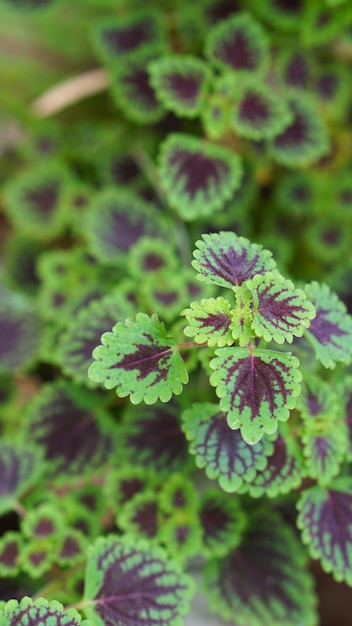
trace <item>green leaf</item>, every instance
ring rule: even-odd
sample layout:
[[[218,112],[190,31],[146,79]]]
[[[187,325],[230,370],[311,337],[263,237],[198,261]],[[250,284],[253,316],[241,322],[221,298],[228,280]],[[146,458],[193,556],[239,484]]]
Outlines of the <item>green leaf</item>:
[[[252,294],[253,302],[253,320],[251,326],[255,331],[256,335],[263,338],[266,342],[273,340],[280,344],[287,340],[291,344],[294,336],[300,337],[310,324],[316,313],[313,305],[307,300],[307,296],[303,290],[295,288],[292,282],[284,278],[277,272],[271,272],[264,275],[259,275],[246,282],[246,286]]]
[[[200,113],[208,91],[211,74],[207,65],[199,58],[188,55],[164,56],[151,62],[148,67],[152,86],[165,109],[173,112],[177,115],[191,118],[196,116]]]
[[[168,559],[164,551],[157,547],[151,547],[141,541],[125,537],[111,536],[104,538],[99,538],[91,548],[89,553],[86,574],[84,598],[89,601],[85,607],[86,614],[94,620],[95,626],[106,626],[110,624],[117,626],[146,626],[181,626],[183,622],[182,617],[189,611],[189,600],[193,592],[193,580],[187,575],[181,573],[177,564]]]
[[[304,332],[306,336],[312,345],[320,362],[327,368],[334,369],[337,360],[347,364],[351,362],[352,356],[352,318],[347,312],[346,306],[338,297],[327,285],[318,283],[314,281],[305,286],[305,290],[316,309],[316,316],[309,329]]]
[[[337,581],[343,581],[352,586],[352,481],[350,477],[343,477],[335,480],[326,488],[319,486],[309,488],[302,493],[297,505],[299,512],[297,524],[302,531],[302,540],[308,547],[310,555],[315,559],[320,559],[324,571],[331,572]]]
[[[4,606],[3,613],[0,609],[0,622],[1,626],[17,626],[21,624],[28,626],[96,626],[91,620],[83,620],[78,612],[74,609],[64,609],[63,605],[56,601],[49,602],[43,598],[39,598],[34,601],[28,597],[24,597],[21,601],[11,600]]]
[[[289,417],[289,411],[295,407],[300,390],[300,381],[303,377],[298,369],[299,361],[289,353],[283,353],[267,350],[253,350],[250,354],[246,348],[221,348],[216,351],[216,357],[209,363],[214,371],[209,382],[216,387],[216,392],[220,399],[220,406],[222,410],[228,413],[228,422],[231,428],[241,428],[241,434],[246,442],[253,445],[259,441],[265,433],[270,434],[275,432],[277,428],[277,420],[286,421]]]
[[[242,175],[242,168],[240,158],[232,151],[227,148],[207,142],[200,138],[182,133],[171,133],[161,147],[159,172],[161,184],[165,192],[168,201],[173,209],[179,214],[181,218],[188,221],[210,215],[215,211],[221,209],[239,186]]]
[[[251,524],[239,546],[222,559],[214,559],[208,562],[205,571],[205,589],[212,609],[224,619],[232,622],[238,626],[317,626],[316,602],[313,577],[307,569],[307,555],[290,526],[272,510],[251,515]]]
[[[203,235],[203,241],[197,241],[192,265],[199,273],[199,279],[208,283],[230,288],[239,286],[246,280],[253,277],[257,274],[262,274],[273,269],[276,264],[270,251],[263,249],[261,245],[253,244],[246,238],[237,236],[234,232],[222,232]]]
[[[123,397],[130,395],[131,402],[135,404],[143,401],[147,404],[153,404],[159,399],[163,402],[168,402],[173,393],[177,395],[181,393],[183,385],[188,382],[188,375],[182,358],[176,350],[174,340],[167,335],[164,324],[160,322],[155,314],[151,317],[139,312],[135,320],[129,318],[125,324],[119,323],[113,328],[113,332],[106,333],[101,337],[102,345],[94,349],[93,356],[96,361],[90,366],[88,374],[90,379],[94,382],[103,383],[108,390],[116,387],[117,396]]]
[[[195,302],[191,303],[191,308],[183,310],[180,315],[184,315],[189,323],[189,325],[185,327],[184,332],[187,336],[192,337],[198,343],[203,343],[207,342],[209,346],[213,346],[217,345],[220,347],[227,345],[231,345],[234,341],[230,330],[231,318],[231,306],[229,302],[221,297],[215,298],[203,299],[199,302]]]

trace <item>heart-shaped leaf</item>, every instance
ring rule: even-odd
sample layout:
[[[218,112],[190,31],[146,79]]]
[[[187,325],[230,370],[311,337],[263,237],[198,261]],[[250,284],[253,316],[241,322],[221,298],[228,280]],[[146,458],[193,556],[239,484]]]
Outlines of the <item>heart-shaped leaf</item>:
[[[273,451],[273,443],[267,438],[263,439],[254,445],[250,445],[243,440],[239,431],[231,429],[227,422],[227,415],[219,410],[218,405],[209,403],[197,403],[182,413],[183,429],[190,444],[190,453],[195,455],[195,459],[198,467],[204,468],[209,479],[217,479],[221,488],[228,492],[234,492],[240,489],[244,481],[251,482],[257,471],[265,469],[268,463],[268,458]]]
[[[348,446],[348,428],[344,421],[331,422],[324,425],[317,419],[316,429],[312,423],[309,429],[303,433],[302,440],[304,446],[303,451],[306,460],[307,472],[310,477],[316,479],[320,485],[324,485],[329,484],[332,478],[338,474],[347,452]]]
[[[273,139],[270,148],[270,152],[274,160],[278,163],[290,168],[302,168],[307,167],[328,153],[329,147],[329,141],[326,129],[322,121],[314,107],[309,100],[297,97],[290,100],[290,107],[293,118],[292,122],[279,134]]]
[[[239,186],[242,175],[242,168],[240,158],[232,151],[224,147],[209,143],[198,137],[181,133],[171,133],[162,146],[160,157],[160,180],[169,203],[181,217],[187,221],[210,215],[216,210],[221,208]]]
[[[143,401],[148,404],[153,404],[159,399],[164,402],[168,402],[173,394],[180,394],[184,385],[188,380],[188,375],[182,358],[175,348],[175,341],[167,335],[164,324],[159,321],[157,315],[150,317],[143,313],[139,313],[135,320],[129,318],[125,324],[119,323],[113,328],[113,332],[104,333],[101,339],[102,345],[97,347],[93,353],[95,361],[90,367],[88,373],[90,379],[94,382],[103,383],[107,389],[115,388],[118,396],[123,397],[130,395],[131,402],[135,404]]]
[[[165,109],[169,110],[180,116],[190,117],[196,117],[200,112],[209,88],[210,76],[210,72],[206,64],[198,58],[188,55],[175,55],[171,56],[164,56],[151,62],[148,67],[152,85],[158,97]]]
[[[160,17],[158,13],[148,9],[148,11],[137,11],[132,13],[128,13],[124,16],[112,17],[94,23],[93,40],[97,54],[104,63],[113,64],[119,63],[125,56],[134,53],[139,52],[144,49],[148,50],[151,48],[162,49],[164,45],[164,34]]]
[[[231,16],[214,27],[210,32],[207,39],[206,52],[211,61],[220,69],[229,69],[241,75],[246,74],[250,75],[263,73],[267,65],[269,49],[268,42],[265,32],[260,25],[248,14],[243,13],[238,15]]]
[[[304,331],[310,324],[315,315],[315,307],[307,300],[307,296],[302,289],[296,289],[291,281],[283,278],[278,272],[271,272],[264,275],[255,276],[252,280],[246,282],[246,287],[251,293],[253,301],[253,320],[251,325],[257,336],[262,337],[267,342],[273,340],[280,344],[287,340],[291,344],[294,336],[302,336]]]
[[[185,316],[189,324],[183,331],[188,337],[193,337],[197,343],[202,343],[207,342],[209,346],[217,345],[220,347],[227,345],[231,345],[234,341],[230,329],[231,319],[231,306],[229,302],[223,298],[219,297],[216,299],[203,299],[199,302],[195,302],[191,303],[191,308],[183,310],[180,314]]]
[[[205,575],[205,588],[211,606],[223,619],[233,621],[238,626],[296,626],[300,624],[307,626],[313,626],[317,623],[316,604],[313,579],[307,568],[307,556],[291,527],[270,510],[261,514],[253,515],[250,527],[239,546],[224,558],[211,560],[206,566]]]
[[[298,369],[299,363],[298,359],[289,353],[283,353],[267,350],[255,350],[250,354],[246,348],[221,348],[216,351],[216,357],[210,363],[211,368],[215,370],[210,379],[210,383],[215,386],[222,410],[228,413],[227,419],[230,427],[235,429],[240,428],[242,437],[248,444],[255,444],[263,437],[264,433],[270,434],[275,432],[277,428],[277,420],[286,421],[289,417],[289,411],[297,404],[297,397],[300,393],[300,382],[302,375]]]
[[[148,64],[155,55],[149,52],[145,53],[143,52],[126,58],[123,63],[118,64],[112,68],[112,77],[110,87],[112,95],[117,105],[128,119],[135,123],[145,125],[150,124],[154,124],[163,118],[165,114],[165,110],[157,98],[153,88],[151,87],[149,74],[147,68]]]
[[[328,488],[318,486],[309,488],[302,493],[297,505],[299,512],[297,523],[302,530],[302,541],[307,544],[312,558],[320,559],[323,569],[327,572],[331,572],[337,581],[343,581],[352,586],[352,482],[350,477],[337,478]]]
[[[278,94],[274,92],[260,83],[258,84],[253,83],[244,88],[238,101],[235,106],[231,119],[231,124],[238,135],[257,141],[264,139],[271,139],[283,131],[292,120],[292,114],[285,100]]]
[[[110,624],[117,626],[166,626],[181,626],[183,616],[189,611],[189,600],[193,592],[193,580],[187,575],[181,573],[177,565],[168,559],[164,551],[157,547],[151,548],[139,540],[110,536],[106,538],[99,538],[91,548],[88,558],[84,596],[86,601],[85,612],[94,622],[95,626],[106,626]]]
[[[196,241],[197,249],[193,252],[195,260],[191,263],[199,273],[199,279],[208,283],[228,287],[240,286],[246,280],[252,278],[257,274],[262,274],[275,268],[276,263],[272,258],[271,252],[263,249],[261,245],[251,243],[247,238],[237,236],[234,232],[222,232],[203,235],[203,241]]]
[[[312,322],[309,329],[305,333],[315,350],[317,357],[326,368],[334,368],[337,361],[341,361],[347,364],[351,362],[352,354],[352,318],[347,312],[346,306],[338,297],[327,285],[318,283],[314,281],[306,286],[305,290],[316,309],[316,317]]]

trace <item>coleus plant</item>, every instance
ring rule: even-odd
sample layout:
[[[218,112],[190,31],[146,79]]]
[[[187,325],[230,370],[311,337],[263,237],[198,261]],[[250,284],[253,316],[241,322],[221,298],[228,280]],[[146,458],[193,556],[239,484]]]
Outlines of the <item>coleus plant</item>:
[[[324,571],[352,586],[351,516],[352,384],[351,266],[347,256],[352,244],[350,117],[351,9],[347,1],[209,0],[149,3],[147,9],[137,0],[0,0],[0,52],[10,59],[1,70],[0,125],[1,172],[0,259],[0,626],[145,626],[178,626],[193,622],[194,579],[203,579],[201,604],[219,619],[241,626],[314,626],[319,620],[314,580]],[[93,68],[76,79],[77,68]]]

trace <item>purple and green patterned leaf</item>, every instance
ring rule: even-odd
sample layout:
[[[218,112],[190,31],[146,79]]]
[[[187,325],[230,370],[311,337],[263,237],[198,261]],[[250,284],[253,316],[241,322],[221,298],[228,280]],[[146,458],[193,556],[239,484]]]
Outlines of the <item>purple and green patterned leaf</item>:
[[[160,531],[160,540],[170,556],[178,562],[183,563],[192,557],[201,555],[202,538],[201,527],[198,520],[198,517],[194,511],[189,510],[185,512],[176,511],[174,514],[163,520]]]
[[[316,423],[309,423],[309,429],[303,432],[302,438],[303,448],[308,476],[317,480],[318,484],[327,485],[333,477],[337,476],[341,468],[342,463],[345,459],[348,448],[349,441],[347,424],[343,420],[335,422],[331,421],[330,424],[322,424],[319,419]]]
[[[59,234],[65,225],[66,215],[66,208],[63,196],[63,192],[68,181],[67,173],[63,170],[62,166],[50,162],[43,165],[37,165],[12,177],[4,190],[4,208],[9,218],[18,231],[28,235],[34,239],[45,240]]]
[[[343,391],[344,395],[345,416],[346,415],[345,421],[347,425],[348,429],[348,444],[347,457],[348,461],[352,461],[352,379],[350,376],[345,378]]]
[[[159,495],[160,510],[168,516],[178,512],[196,511],[198,507],[198,494],[194,483],[190,480],[182,473],[173,473],[163,483]]]
[[[125,414],[121,436],[121,456],[125,455],[130,463],[136,465],[136,463],[148,470],[154,470],[160,474],[169,473],[175,471],[186,471],[190,463],[187,446],[187,442],[181,429],[180,420],[181,409],[176,402],[172,401],[166,404],[160,403],[152,407],[143,405],[130,407]]]
[[[49,602],[43,598],[39,598],[34,601],[28,597],[24,597],[21,601],[11,600],[5,604],[4,608],[0,612],[0,622],[1,626],[18,626],[21,624],[28,626],[95,626],[94,622],[90,620],[83,620],[78,612],[74,609],[64,609],[63,605],[56,601]]]
[[[137,494],[120,508],[117,515],[116,521],[118,528],[136,538],[145,538],[149,541],[158,540],[160,522],[159,517],[158,496],[152,491],[147,490],[142,493]]]
[[[52,568],[57,555],[58,545],[51,540],[41,539],[32,539],[24,543],[21,550],[21,569],[25,571],[33,579],[39,578],[50,571]]]
[[[187,117],[191,118],[195,117],[200,113],[209,89],[211,74],[209,69],[205,63],[199,58],[188,55],[170,55],[161,57],[151,62],[148,67],[148,71],[150,75],[150,82],[155,91],[156,95],[163,105],[165,109],[173,112],[180,117]]]
[[[117,18],[113,17],[94,23],[93,40],[98,57],[105,63],[110,64],[117,64],[125,61],[125,55],[129,55],[137,51],[154,49],[162,51],[165,45],[165,39],[160,17],[158,13],[148,9],[148,12],[142,11],[133,12]]]
[[[297,369],[299,365],[298,359],[289,353],[284,353],[268,350],[253,350],[250,354],[246,348],[222,348],[215,351],[217,356],[209,364],[215,370],[211,376],[210,383],[216,387],[216,392],[220,400],[220,408],[228,413],[227,418],[230,427],[234,429],[240,428],[242,436],[247,443],[253,445],[262,439],[264,433],[271,434],[277,430],[277,421],[286,421],[289,417],[290,412],[296,405],[300,390],[301,372]]]
[[[5,373],[10,373],[27,368],[33,361],[38,354],[42,325],[40,319],[31,302],[18,293],[12,293],[9,295],[5,294],[1,299],[0,308],[0,372]]]
[[[180,271],[172,271],[166,269],[157,273],[151,273],[143,276],[143,281],[140,289],[140,293],[147,310],[151,310],[159,316],[164,321],[173,321],[179,318],[180,311],[189,300],[183,280],[183,273]]]
[[[352,318],[347,312],[346,306],[338,297],[327,285],[318,283],[315,281],[305,286],[305,290],[316,309],[316,317],[312,322],[309,329],[305,331],[305,335],[312,345],[315,351],[317,359],[327,368],[333,369],[339,361],[347,364],[351,362],[352,354]]]
[[[324,427],[330,428],[331,424],[342,418],[341,403],[335,388],[332,387],[331,383],[324,380],[316,376],[306,374],[302,387],[302,392],[298,402],[297,407],[305,424],[305,428],[317,433],[317,428],[324,432]]]
[[[303,335],[305,329],[309,327],[311,321],[315,316],[315,308],[309,301],[304,291],[300,289],[296,289],[291,281],[283,277],[277,272],[269,272],[263,275],[259,275],[246,282],[246,287],[252,294],[253,320],[251,325],[258,337],[262,337],[267,342],[273,340],[280,344],[287,340],[291,344],[294,336],[299,337]]]
[[[129,301],[120,294],[117,287],[114,293],[91,302],[80,310],[59,338],[56,357],[64,373],[77,382],[88,385],[87,371],[92,361],[92,350],[98,345],[102,334],[113,327],[119,320],[123,321],[133,313],[134,308]]]
[[[259,244],[253,244],[246,238],[237,236],[234,232],[222,232],[203,235],[203,241],[196,241],[196,249],[193,254],[195,259],[192,263],[193,267],[199,272],[199,279],[208,283],[230,288],[240,286],[246,280],[252,278],[257,274],[262,274],[275,268],[276,264],[270,251],[263,249]]]
[[[64,527],[64,519],[60,510],[58,507],[51,503],[39,505],[28,511],[21,524],[21,530],[24,536],[30,538],[39,539],[37,540],[59,537]]]
[[[290,100],[290,107],[293,117],[293,121],[279,134],[272,141],[270,147],[270,153],[274,161],[289,168],[304,168],[310,166],[328,153],[330,144],[326,129],[316,110],[309,100],[297,97]]]
[[[127,253],[143,236],[167,238],[168,234],[167,225],[150,204],[146,203],[132,192],[127,190],[108,188],[96,194],[91,203],[90,209],[86,218],[85,230],[89,245],[93,254],[103,263],[108,263],[114,265],[118,264],[125,260]]]
[[[164,325],[154,313],[151,317],[143,313],[138,313],[135,319],[129,318],[125,324],[119,323],[115,325],[112,332],[104,333],[101,339],[102,344],[93,351],[94,363],[89,367],[88,376],[94,382],[103,383],[107,389],[116,388],[116,393],[120,398],[129,395],[132,403],[137,404],[143,401],[147,404],[153,404],[159,399],[163,402],[168,402],[173,394],[180,395],[184,384],[188,382],[188,375],[182,358],[176,348],[175,340],[168,336]]]
[[[99,407],[101,400],[100,396],[84,390],[79,387],[69,383],[61,382],[43,387],[31,401],[26,409],[26,433],[28,438],[43,448],[45,457],[49,461],[51,468],[47,472],[52,478],[56,476],[60,477],[60,470],[66,475],[81,474],[88,471],[92,471],[106,463],[113,450],[116,437],[113,425],[108,416]]]
[[[43,471],[43,464],[41,451],[33,445],[11,443],[3,439],[0,445],[0,514],[12,509],[15,501],[19,497],[29,488],[38,482]]]
[[[191,303],[191,308],[185,309],[180,313],[186,317],[188,324],[184,330],[185,335],[189,337],[193,337],[197,343],[203,343],[207,342],[209,346],[217,346],[221,347],[233,344],[234,340],[230,329],[231,319],[231,304],[221,296],[217,298],[203,299],[199,302],[195,302]]]
[[[250,445],[243,440],[239,431],[231,429],[227,422],[227,415],[219,410],[218,405],[209,403],[199,403],[194,405],[182,413],[182,427],[190,444],[189,452],[194,455],[197,466],[204,469],[209,479],[217,479],[221,488],[228,492],[235,492],[240,489],[244,481],[251,482],[257,472],[266,469],[268,462],[268,457],[273,453],[273,443],[266,437],[254,445]]]
[[[209,33],[206,44],[206,51],[207,55],[217,68],[223,70],[230,69],[240,75],[247,75],[262,74],[265,70],[267,66],[269,58],[269,44],[265,33],[260,24],[255,21],[249,14],[241,13],[242,14],[232,16],[216,25]]]
[[[307,569],[307,556],[291,527],[285,524],[283,520],[272,511],[268,511],[253,516],[250,527],[239,547],[221,559],[213,559],[205,567],[205,589],[212,609],[226,620],[235,621],[236,626],[296,626],[300,624],[307,626],[313,626],[317,624],[316,602],[313,578]]]
[[[77,529],[71,528],[61,535],[61,540],[59,549],[55,559],[60,566],[68,566],[72,567],[80,563],[84,563],[86,559],[87,543],[87,538],[83,532]]]
[[[281,80],[284,86],[296,93],[309,90],[312,86],[313,80],[313,71],[311,57],[305,50],[295,49],[291,51],[285,51],[283,56],[279,60],[279,72]]]
[[[157,98],[155,92],[150,83],[150,79],[147,67],[153,56],[149,53],[142,53],[125,59],[122,63],[113,68],[111,77],[110,90],[112,97],[127,119],[137,124],[145,125],[158,123],[165,116],[165,109]]]
[[[156,476],[152,470],[148,470],[144,467],[140,465],[124,463],[123,466],[109,474],[104,486],[105,490],[104,494],[109,504],[114,510],[118,511],[122,506],[136,495],[155,486]]]
[[[172,278],[172,274],[178,271],[179,266],[179,262],[177,258],[171,240],[166,248],[164,241],[159,238],[146,236],[141,238],[133,247],[129,253],[127,261],[129,273],[139,279],[144,279],[149,275],[153,275],[161,272],[165,270],[169,273],[169,279]]]
[[[0,578],[3,578],[17,575],[20,567],[20,555],[22,540],[21,534],[14,531],[7,531],[0,539]],[[0,616],[1,614],[1,608],[0,610]],[[1,616],[0,621],[1,623]]]
[[[246,518],[243,511],[240,507],[238,499],[230,498],[225,493],[215,490],[207,490],[203,495],[200,503],[199,516],[202,529],[203,540],[202,553],[205,557],[218,557],[225,556],[231,548],[236,548],[240,543],[246,523]]]
[[[297,524],[302,531],[302,541],[308,545],[309,552],[312,558],[319,559],[325,572],[331,572],[336,581],[343,581],[352,586],[352,482],[350,477],[343,477],[337,479],[330,484],[328,488],[320,486],[311,487],[302,493],[297,505],[299,512]]]
[[[87,566],[84,597],[87,602],[85,612],[94,622],[95,626],[106,626],[110,624],[117,626],[172,626],[181,626],[182,618],[189,610],[189,600],[193,593],[193,581],[188,575],[181,573],[177,564],[168,559],[164,551],[157,547],[151,547],[139,540],[110,536],[98,539],[90,549]]]
[[[285,494],[290,492],[299,487],[305,474],[304,460],[299,445],[296,441],[291,433],[287,429],[284,433],[279,435],[274,443],[274,450],[268,459],[267,467],[263,471],[258,471],[252,481],[247,481],[248,485],[243,488],[242,492],[248,492],[253,499],[265,495],[270,498],[274,498],[281,494]]]
[[[170,133],[161,148],[159,173],[161,182],[167,199],[171,206],[181,217],[187,221],[211,215],[215,210],[221,209],[225,202],[230,199],[235,190],[239,187],[242,175],[242,167],[240,159],[235,153],[227,148],[207,142],[200,138],[182,133]]]
[[[233,111],[231,119],[231,124],[233,128],[238,135],[255,141],[272,139],[286,128],[292,120],[292,114],[284,98],[261,83],[257,84],[254,82],[246,86],[242,91]]]

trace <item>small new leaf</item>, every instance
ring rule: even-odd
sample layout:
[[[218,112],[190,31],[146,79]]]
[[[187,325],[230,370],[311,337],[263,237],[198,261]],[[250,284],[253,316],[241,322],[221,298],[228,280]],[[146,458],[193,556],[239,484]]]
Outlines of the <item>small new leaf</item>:
[[[337,361],[341,361],[347,364],[351,362],[352,354],[352,318],[347,312],[346,306],[338,297],[327,285],[318,283],[314,281],[304,288],[316,309],[316,316],[309,329],[305,333],[315,350],[317,357],[326,368],[334,368]]]
[[[108,390],[116,387],[116,392],[119,397],[130,395],[131,402],[135,404],[143,401],[147,404],[153,404],[159,399],[163,402],[168,402],[173,393],[177,395],[181,393],[183,385],[188,382],[188,375],[182,358],[175,348],[175,341],[167,335],[164,324],[160,322],[156,314],[151,317],[139,312],[135,320],[129,319],[124,323],[119,323],[113,328],[113,332],[104,333],[101,338],[102,344],[94,350],[93,356],[96,361],[90,366],[88,374],[92,382],[103,383]]]
[[[292,115],[284,99],[278,94],[261,84],[249,84],[243,91],[238,102],[236,104],[231,120],[232,125],[237,134],[250,139],[257,140],[271,139],[284,130],[292,120]]]
[[[203,299],[199,302],[195,302],[191,303],[191,308],[183,310],[180,314],[185,316],[189,324],[183,331],[188,337],[193,337],[197,343],[202,343],[207,342],[209,346],[213,346],[217,345],[220,347],[233,344],[234,340],[230,330],[231,318],[231,306],[229,302],[221,297],[215,298]]]
[[[197,248],[193,254],[195,259],[192,263],[193,267],[199,272],[199,279],[208,283],[230,288],[239,286],[246,280],[252,278],[257,274],[262,274],[275,268],[276,264],[270,251],[263,249],[261,245],[251,243],[247,238],[237,236],[234,232],[222,232],[203,235],[203,241],[196,241]]]
[[[289,410],[295,407],[300,390],[300,382],[302,375],[298,369],[299,363],[298,359],[289,353],[283,353],[267,350],[255,350],[250,354],[246,348],[222,348],[215,351],[217,356],[209,364],[215,370],[210,379],[210,383],[215,386],[222,410],[228,412],[228,422],[231,428],[240,428],[242,436],[247,443],[252,445],[258,442],[263,437],[264,433],[270,434],[275,432],[277,428],[277,420],[286,421],[289,417]]]
[[[293,336],[301,337],[315,315],[315,308],[308,300],[303,290],[295,289],[292,282],[283,278],[278,272],[272,272],[264,275],[257,275],[253,280],[247,281],[246,285],[252,294],[253,300],[253,320],[251,325],[257,336],[262,337],[267,342],[274,340],[281,345],[285,340],[292,344]]]

